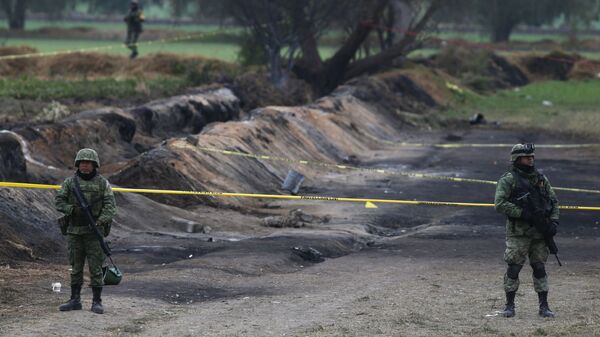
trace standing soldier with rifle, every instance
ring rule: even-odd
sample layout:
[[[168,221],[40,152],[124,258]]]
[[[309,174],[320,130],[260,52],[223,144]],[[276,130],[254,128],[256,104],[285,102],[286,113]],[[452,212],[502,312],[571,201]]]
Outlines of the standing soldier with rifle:
[[[547,299],[548,291],[548,282],[545,267],[549,252],[556,255],[558,251],[554,242],[553,238],[557,230],[559,215],[558,200],[547,178],[534,168],[534,154],[535,146],[531,144],[517,144],[512,149],[511,154],[512,168],[502,176],[498,182],[495,197],[495,207],[498,212],[505,214],[508,218],[506,225],[506,250],[503,258],[508,265],[507,271],[504,277],[504,289],[506,293],[506,308],[500,313],[505,317],[513,317],[515,313],[515,296],[519,286],[519,273],[525,262],[527,257],[533,270],[533,283],[539,299],[539,315],[543,317],[554,317],[554,313],[550,310]]]
[[[82,310],[80,295],[83,279],[84,264],[87,259],[93,296],[92,312],[100,314],[104,312],[101,299],[102,288],[104,284],[102,266],[106,257],[110,252],[103,239],[109,234],[112,221],[116,213],[116,205],[113,193],[108,181],[97,172],[100,165],[98,154],[93,149],[85,148],[78,152],[75,159],[75,166],[77,170],[74,176],[66,178],[55,197],[56,209],[65,215],[59,221],[62,231],[68,238],[69,261],[72,267],[71,276],[71,297],[69,301],[59,307],[59,311]]]
[[[130,4],[130,9],[128,13],[124,18],[124,20],[127,25],[127,34],[125,44],[131,51],[130,59],[136,58],[138,54],[137,43],[139,36],[143,32],[142,24],[145,20],[143,13],[139,6],[138,0],[132,0]]]

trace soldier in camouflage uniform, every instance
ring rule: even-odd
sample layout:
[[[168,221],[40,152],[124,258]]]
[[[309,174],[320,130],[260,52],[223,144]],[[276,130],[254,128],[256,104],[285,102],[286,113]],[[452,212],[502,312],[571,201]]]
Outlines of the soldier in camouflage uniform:
[[[132,0],[130,4],[130,9],[128,14],[123,18],[127,25],[127,34],[125,43],[131,51],[130,58],[134,58],[138,55],[137,44],[138,39],[143,30],[142,24],[145,20],[143,13],[143,11],[139,8],[139,4],[137,0]]]
[[[504,277],[504,288],[506,295],[506,308],[501,314],[505,317],[513,317],[515,313],[515,306],[514,299],[519,286],[519,273],[527,258],[533,270],[533,283],[539,299],[539,315],[543,317],[554,317],[554,313],[550,309],[547,301],[548,289],[548,283],[545,266],[549,253],[544,237],[533,224],[537,217],[548,217],[544,219],[549,225],[549,232],[551,236],[555,235],[559,217],[558,200],[547,178],[536,170],[534,163],[534,144],[517,144],[512,149],[511,154],[512,168],[502,176],[498,182],[495,197],[495,207],[498,212],[505,214],[508,218],[506,225],[506,248],[503,260],[509,265]],[[529,207],[523,206],[522,202],[530,193],[538,193],[550,208],[547,214],[534,211]]]
[[[59,311],[82,310],[80,294],[83,281],[84,263],[87,258],[93,295],[93,302],[91,310],[96,313],[102,314],[103,310],[101,298],[103,283],[103,277],[102,266],[106,257],[97,238],[90,227],[84,212],[79,205],[74,192],[75,178],[79,182],[82,193],[87,201],[92,215],[96,221],[96,225],[100,227],[100,232],[106,237],[109,233],[112,220],[116,213],[115,199],[109,182],[97,172],[100,162],[96,151],[87,148],[79,151],[75,159],[75,166],[77,170],[74,176],[67,178],[63,183],[55,198],[56,209],[64,215],[63,232],[68,238],[69,261],[72,267],[71,276],[71,297],[69,301],[59,307]]]

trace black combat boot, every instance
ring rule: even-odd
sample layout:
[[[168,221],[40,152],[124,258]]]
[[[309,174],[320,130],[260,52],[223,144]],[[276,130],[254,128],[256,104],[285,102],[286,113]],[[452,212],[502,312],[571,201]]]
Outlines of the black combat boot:
[[[548,292],[544,292],[540,292],[538,293],[539,301],[539,315],[542,317],[547,318],[551,318],[555,317],[555,316],[554,312],[550,310],[547,299]]]
[[[506,292],[506,305],[504,310],[500,312],[501,316],[509,318],[515,316],[515,305],[514,300],[516,295],[516,291],[511,291],[513,292]]]
[[[71,297],[69,301],[63,304],[59,307],[59,310],[62,311],[81,310],[82,309],[82,305],[80,299],[81,285],[72,285],[71,288]]]
[[[92,287],[93,297],[93,302],[91,307],[91,311],[98,314],[103,314],[104,312],[103,307],[101,301],[102,303],[101,297],[102,287]]]

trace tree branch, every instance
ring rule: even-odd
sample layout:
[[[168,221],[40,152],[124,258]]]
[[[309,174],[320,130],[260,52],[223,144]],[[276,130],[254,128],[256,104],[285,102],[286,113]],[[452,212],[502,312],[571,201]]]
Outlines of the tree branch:
[[[372,26],[364,24],[366,22],[358,22],[353,31],[344,44],[331,58],[326,61],[327,64],[348,64],[355,55],[357,51],[368,36],[372,29]],[[389,0],[376,0],[375,4],[371,4],[370,1],[364,1],[363,6],[367,7],[366,12],[365,21],[372,22],[377,22],[380,15],[389,2]]]
[[[397,43],[390,48],[370,57],[358,60],[349,65],[348,69],[345,75],[345,79],[349,79],[361,75],[361,74],[387,65],[394,59],[400,56],[405,55],[410,46],[414,44],[417,39],[419,34],[423,31],[433,15],[440,7],[442,3],[442,0],[433,0],[428,8],[416,25],[413,27],[409,28],[409,33],[404,35],[404,37]]]

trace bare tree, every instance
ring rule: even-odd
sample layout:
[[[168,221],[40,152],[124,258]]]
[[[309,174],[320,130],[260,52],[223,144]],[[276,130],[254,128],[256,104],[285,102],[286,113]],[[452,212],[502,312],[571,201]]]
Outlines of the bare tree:
[[[286,74],[283,70],[284,67],[291,68],[291,63],[295,57],[298,50],[298,43],[297,36],[291,23],[290,14],[285,8],[286,0],[223,0],[220,5],[225,6],[229,14],[235,18],[238,22],[249,29],[257,42],[261,44],[267,54],[269,62],[270,77],[273,84],[280,87],[285,85],[287,79]]]
[[[275,84],[285,83],[285,76],[282,70],[284,64],[298,76],[308,82],[317,94],[326,94],[348,79],[389,66],[394,59],[404,55],[420,46],[420,33],[425,30],[433,14],[441,7],[444,0],[251,0],[198,0],[204,5],[221,6],[222,10],[250,29],[256,38],[263,46],[268,55],[271,78]],[[339,31],[339,27],[349,27],[344,40],[332,57],[324,60],[319,52],[319,40],[324,33],[335,28]],[[377,30],[382,38],[380,48],[372,48],[369,37]],[[367,52],[360,56],[361,48]]]
[[[405,31],[399,32],[396,40],[377,53],[363,58],[355,58],[356,53],[375,28],[386,29],[381,23],[382,15],[391,2],[390,0],[362,0],[357,8],[360,18],[355,24],[354,28],[343,44],[331,58],[323,60],[317,55],[308,56],[303,43],[302,48],[302,58],[296,65],[294,69],[296,75],[308,81],[318,94],[325,94],[333,90],[340,84],[349,79],[366,73],[373,72],[390,65],[394,59],[405,55],[420,46],[420,33],[425,30],[432,16],[443,5],[441,0],[402,1],[413,9],[413,16]],[[309,36],[301,35],[301,40],[311,42],[310,50],[316,49],[316,40]]]

